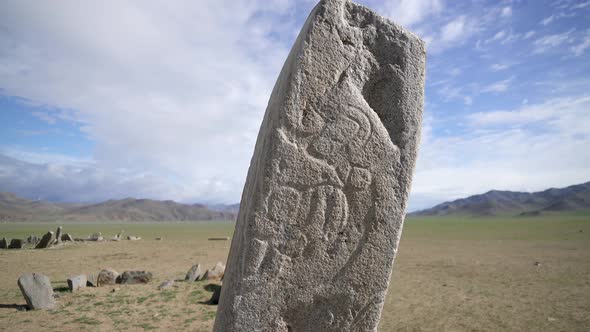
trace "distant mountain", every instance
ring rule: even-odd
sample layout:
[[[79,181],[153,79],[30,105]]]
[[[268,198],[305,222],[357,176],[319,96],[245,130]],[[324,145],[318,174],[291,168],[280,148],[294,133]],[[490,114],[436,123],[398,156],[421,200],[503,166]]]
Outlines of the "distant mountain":
[[[178,203],[173,201],[159,201],[155,200],[126,198],[121,200],[112,200],[95,204],[78,204],[56,203],[29,200],[10,193],[0,193],[0,221],[193,221],[216,220],[235,220],[236,214],[231,211],[215,211],[202,204],[195,204],[191,205]]]
[[[486,216],[511,215],[534,216],[549,212],[565,212],[590,210],[590,182],[558,189],[553,188],[538,192],[531,193],[493,190],[486,193],[452,201],[442,203],[431,208],[411,213],[408,215],[417,216],[471,216],[475,217]]]
[[[240,203],[237,203],[233,204],[221,204],[209,205],[209,208],[215,211],[225,212],[233,214],[237,216],[240,207]]]

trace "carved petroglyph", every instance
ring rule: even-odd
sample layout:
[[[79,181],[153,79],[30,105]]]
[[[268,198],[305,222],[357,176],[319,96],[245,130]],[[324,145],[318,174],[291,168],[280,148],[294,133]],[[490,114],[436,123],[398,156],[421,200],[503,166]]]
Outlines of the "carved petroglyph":
[[[410,33],[364,8],[344,0],[323,0],[316,7],[306,22],[278,78],[263,121],[245,187],[227,267],[214,331],[373,331],[377,326],[401,232],[405,207],[415,160],[421,121],[425,55],[423,43]]]

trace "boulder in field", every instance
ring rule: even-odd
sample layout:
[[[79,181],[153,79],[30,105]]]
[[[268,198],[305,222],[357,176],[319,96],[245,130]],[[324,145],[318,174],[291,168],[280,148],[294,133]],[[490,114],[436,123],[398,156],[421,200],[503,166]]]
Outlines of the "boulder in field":
[[[127,240],[135,241],[140,240],[141,240],[141,237],[137,236],[129,235],[128,237],[127,235]]]
[[[39,240],[36,235],[30,235],[27,239],[27,243],[30,244],[36,244],[40,241]]]
[[[71,292],[73,292],[81,288],[85,288],[87,285],[88,279],[86,275],[82,274],[77,276],[71,277],[67,279],[68,286]]]
[[[25,245],[25,241],[21,239],[12,239],[9,246],[8,245],[8,249],[22,249]]]
[[[158,286],[158,290],[164,290],[172,287],[173,285],[174,287],[174,280],[172,279],[168,279],[163,282]]]
[[[7,249],[8,247],[8,243],[6,238],[2,238],[1,240],[0,238],[0,249]]]
[[[206,271],[202,279],[203,280],[220,280],[223,278],[225,270],[225,266],[222,262],[218,262],[213,268]]]
[[[152,278],[152,274],[151,272],[143,271],[124,271],[117,279],[117,283],[124,284],[144,284],[149,282]]]
[[[101,287],[107,285],[114,285],[116,282],[119,275],[119,273],[113,269],[108,268],[100,271],[97,277],[97,281],[96,283],[98,287]]]
[[[191,282],[198,281],[202,276],[201,265],[199,264],[195,264],[190,268],[185,277],[185,281],[189,281]]]
[[[28,308],[32,310],[41,309],[51,309],[55,307],[56,303],[53,294],[53,290],[49,278],[44,275],[36,273],[24,273],[18,280],[18,285],[24,298],[25,298]]]
[[[91,234],[88,239],[90,241],[103,241],[104,239],[101,233],[102,232],[98,232],[98,233]]]
[[[67,233],[66,233],[62,235],[61,238],[62,241],[68,241],[73,242],[74,240],[73,236],[71,234]]]
[[[42,249],[47,248],[52,244],[53,240],[53,235],[54,235],[52,231],[49,231],[43,236],[36,246],[35,249]]]

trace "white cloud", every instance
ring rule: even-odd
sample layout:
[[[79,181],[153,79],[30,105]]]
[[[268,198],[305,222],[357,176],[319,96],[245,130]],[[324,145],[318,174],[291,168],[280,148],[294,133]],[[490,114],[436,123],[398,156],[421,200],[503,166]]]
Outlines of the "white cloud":
[[[586,2],[579,3],[571,7],[571,9],[582,9],[588,7],[590,7],[590,1],[586,1]]]
[[[490,66],[490,69],[493,71],[500,71],[508,69],[510,66],[509,64],[495,63]]]
[[[492,92],[497,93],[506,91],[509,87],[511,83],[514,79],[514,77],[510,77],[510,78],[503,80],[495,82],[486,86],[481,89],[481,92],[485,93],[486,92]]]
[[[530,31],[529,31],[526,33],[525,34],[523,37],[524,40],[525,38],[525,40],[530,38],[534,36],[536,33],[536,32],[532,30]]]
[[[459,16],[453,20],[442,27],[441,38],[443,42],[454,42],[464,37],[468,32],[466,29],[466,20],[465,16]]]
[[[556,50],[556,48],[564,44],[571,43],[572,39],[570,35],[572,34],[573,30],[568,31],[560,34],[553,34],[544,36],[537,39],[533,42],[534,48],[534,53],[538,54]]]
[[[571,47],[571,49],[575,56],[579,56],[583,55],[586,49],[590,48],[590,34],[584,37],[580,43]]]
[[[574,98],[564,98],[550,99],[542,103],[523,105],[515,110],[478,113],[467,117],[468,125],[445,136],[433,135],[432,130],[440,124],[430,118],[426,118],[421,148],[412,190],[411,210],[426,208],[441,202],[484,192],[491,189],[508,190],[543,190],[549,187],[561,187],[590,180],[590,136],[587,131],[590,126],[590,97],[583,96]]]
[[[83,3],[73,0],[48,3],[21,1],[3,1],[0,10],[0,50],[0,86],[3,94],[24,97],[35,103],[76,111],[35,114],[48,121],[68,119],[82,125],[82,129],[96,144],[93,156],[94,168],[106,171],[120,169],[146,171],[168,183],[187,185],[187,192],[172,192],[168,198],[201,201],[217,200],[235,202],[239,199],[257,133],[272,87],[297,31],[291,12],[296,3],[280,1],[211,1],[207,2],[179,1],[171,3],[153,2],[102,1],[98,3]]]
[[[551,15],[551,16],[545,18],[540,22],[541,24],[546,26],[547,25],[551,23],[555,20],[556,16],[555,15]]]
[[[504,17],[508,17],[512,16],[512,8],[509,6],[505,6],[507,7],[502,8],[501,12],[501,16]]]
[[[439,14],[443,10],[444,5],[442,0],[389,0],[384,2],[384,11],[388,17],[403,26],[410,27],[420,23],[425,19],[431,16]]]

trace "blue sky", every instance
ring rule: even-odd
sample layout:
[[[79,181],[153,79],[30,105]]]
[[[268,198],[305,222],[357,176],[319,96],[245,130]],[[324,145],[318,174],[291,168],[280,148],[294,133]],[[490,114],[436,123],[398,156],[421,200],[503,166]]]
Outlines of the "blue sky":
[[[158,1],[44,2],[8,0],[0,2],[0,189],[27,197],[63,201],[98,201],[111,198],[142,197],[190,202],[231,203],[239,200],[260,123],[274,82],[290,48],[314,1]],[[360,2],[420,35],[427,42],[428,58],[425,110],[422,143],[410,201],[410,210],[428,207],[439,202],[495,189],[532,191],[590,181],[590,1],[519,1],[369,0]]]

